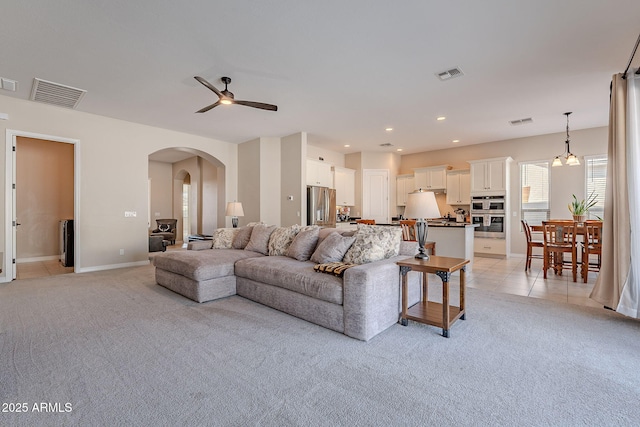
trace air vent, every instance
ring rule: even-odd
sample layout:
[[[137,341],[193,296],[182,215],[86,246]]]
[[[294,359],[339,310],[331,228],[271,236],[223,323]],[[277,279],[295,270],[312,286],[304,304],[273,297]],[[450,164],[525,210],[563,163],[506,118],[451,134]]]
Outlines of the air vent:
[[[525,118],[523,119],[515,120],[508,122],[512,125],[515,126],[532,123],[533,122],[532,118]]]
[[[436,76],[442,81],[448,80],[457,77],[464,75],[464,74],[460,68],[456,67],[445,71],[436,73]]]
[[[394,145],[390,143],[389,143],[384,143],[379,145],[382,147],[390,147]]]
[[[75,109],[82,98],[87,91],[40,79],[34,77],[34,82],[31,93],[31,100],[61,107]]]
[[[17,81],[5,78],[0,78],[0,87],[5,90],[15,92],[17,91]]]

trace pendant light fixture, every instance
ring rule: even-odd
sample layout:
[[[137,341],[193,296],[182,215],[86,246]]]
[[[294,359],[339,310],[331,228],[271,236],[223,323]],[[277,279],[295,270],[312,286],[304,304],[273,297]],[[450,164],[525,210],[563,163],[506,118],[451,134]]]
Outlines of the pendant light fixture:
[[[563,114],[565,114],[567,118],[565,148],[565,152],[555,157],[552,163],[552,167],[562,166],[563,164],[561,158],[564,157],[566,164],[570,166],[581,165],[578,159],[575,155],[571,153],[570,149],[569,126],[569,116],[573,112],[567,112]]]

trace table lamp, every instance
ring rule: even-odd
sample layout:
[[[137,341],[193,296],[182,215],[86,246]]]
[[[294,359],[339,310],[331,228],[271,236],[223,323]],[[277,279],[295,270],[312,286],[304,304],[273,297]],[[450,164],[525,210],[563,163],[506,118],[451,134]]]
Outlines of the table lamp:
[[[233,228],[237,228],[238,224],[238,217],[244,216],[243,206],[241,202],[233,201],[235,202],[228,202],[226,209],[226,216],[232,216],[232,224]]]
[[[419,259],[429,259],[428,253],[426,254],[424,246],[427,235],[427,224],[426,220],[429,218],[440,218],[440,213],[437,202],[435,197],[435,193],[424,191],[421,189],[408,194],[404,217],[412,219],[416,219],[416,233],[419,246],[419,251],[414,258]]]

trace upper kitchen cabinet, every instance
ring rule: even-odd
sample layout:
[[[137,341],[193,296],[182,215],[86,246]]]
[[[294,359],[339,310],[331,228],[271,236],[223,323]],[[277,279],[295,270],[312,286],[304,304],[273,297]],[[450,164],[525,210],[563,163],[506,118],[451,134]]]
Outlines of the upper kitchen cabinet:
[[[509,157],[469,161],[471,174],[471,193],[482,193],[503,192],[507,192],[509,169],[509,164],[513,159]]]
[[[334,184],[336,192],[336,205],[343,206],[355,206],[355,170],[339,167],[334,167]]]
[[[427,167],[414,169],[414,183],[415,189],[436,190],[446,190],[446,171],[452,168],[446,164],[441,166]]]
[[[470,205],[470,170],[456,170],[447,172],[447,184],[446,203],[450,205]]]
[[[333,176],[330,164],[319,161],[311,160],[307,160],[306,164],[307,168],[306,177],[306,181],[307,185],[314,186],[320,186],[324,187],[333,188]]]
[[[397,206],[406,206],[407,199],[409,194],[415,190],[414,179],[414,175],[399,175],[396,179],[396,202]]]

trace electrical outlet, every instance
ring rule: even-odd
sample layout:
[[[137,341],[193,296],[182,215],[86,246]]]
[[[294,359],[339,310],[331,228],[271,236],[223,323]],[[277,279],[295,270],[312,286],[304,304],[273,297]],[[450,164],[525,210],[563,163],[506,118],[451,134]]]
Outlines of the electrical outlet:
[[[119,252],[120,255],[124,255],[124,249],[120,249]]]

